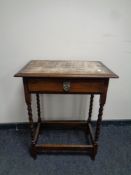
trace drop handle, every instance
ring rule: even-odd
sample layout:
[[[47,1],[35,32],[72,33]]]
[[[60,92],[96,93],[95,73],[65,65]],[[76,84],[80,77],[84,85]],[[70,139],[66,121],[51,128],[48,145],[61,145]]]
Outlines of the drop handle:
[[[70,82],[66,81],[64,82],[63,83],[63,89],[66,93],[67,92],[70,90]]]

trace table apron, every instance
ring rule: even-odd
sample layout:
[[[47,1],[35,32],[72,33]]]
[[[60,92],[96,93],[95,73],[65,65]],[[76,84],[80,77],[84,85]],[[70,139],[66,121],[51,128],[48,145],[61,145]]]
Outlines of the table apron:
[[[96,94],[100,94],[105,92],[107,88],[108,84],[108,79],[61,79],[63,78],[59,79],[37,78],[29,78],[27,79],[28,91],[31,93],[49,93],[66,94],[88,94],[92,93]],[[64,83],[67,83],[69,86],[66,92],[64,88]]]

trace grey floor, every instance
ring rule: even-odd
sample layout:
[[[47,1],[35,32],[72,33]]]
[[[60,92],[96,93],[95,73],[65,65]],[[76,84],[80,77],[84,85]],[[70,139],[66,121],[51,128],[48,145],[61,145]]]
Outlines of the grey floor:
[[[30,143],[30,135],[28,129],[21,129],[17,131],[14,129],[0,129],[0,175],[61,175],[120,175],[131,175],[131,125],[118,126],[112,125],[103,126],[101,132],[100,141],[100,145],[97,156],[95,161],[92,161],[89,156],[85,155],[75,154],[46,154],[38,155],[36,160],[33,160],[30,156],[28,152],[28,148]],[[62,130],[56,131],[51,131],[47,130],[45,133],[45,137],[41,136],[41,140],[39,142],[59,143],[66,143],[70,142],[75,143],[80,143],[85,142],[85,134],[81,131],[72,131],[68,133]]]

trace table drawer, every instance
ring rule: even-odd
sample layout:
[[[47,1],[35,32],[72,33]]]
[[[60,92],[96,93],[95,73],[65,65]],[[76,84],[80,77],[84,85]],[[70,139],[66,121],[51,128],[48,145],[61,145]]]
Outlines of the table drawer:
[[[63,79],[39,78],[32,78],[28,79],[28,88],[30,92],[34,92],[49,93],[100,93],[104,91],[107,83],[106,82],[105,80],[101,79],[102,80],[92,79]]]

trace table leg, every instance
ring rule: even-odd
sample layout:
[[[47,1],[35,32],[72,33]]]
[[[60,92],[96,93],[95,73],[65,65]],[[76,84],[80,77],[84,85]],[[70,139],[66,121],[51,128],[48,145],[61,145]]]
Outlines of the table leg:
[[[99,110],[98,117],[96,125],[95,139],[95,142],[98,142],[99,137],[100,133],[100,129],[102,120],[103,110],[104,104],[100,104]]]
[[[36,151],[34,139],[34,130],[33,117],[32,113],[31,100],[31,95],[28,90],[28,86],[27,81],[26,79],[23,79],[24,87],[25,96],[25,100],[27,107],[28,114],[30,127],[31,131],[31,156],[34,158],[36,158]]]
[[[41,113],[40,100],[40,94],[37,93],[36,96],[37,109],[37,113],[38,117],[37,127],[36,131],[38,131],[36,137],[36,143],[37,141],[40,133],[41,134],[42,133],[41,126]]]
[[[36,94],[37,107],[38,120],[39,123],[41,123],[41,116],[40,103],[40,99],[39,94]]]
[[[88,122],[91,122],[92,112],[93,106],[94,94],[91,94],[90,99],[90,103],[88,117]]]
[[[96,124],[95,138],[93,147],[92,158],[94,160],[97,153],[98,147],[98,141],[100,134],[101,123],[102,121],[103,110],[106,98],[106,94],[101,94],[100,97],[100,103],[99,107],[98,118]]]

